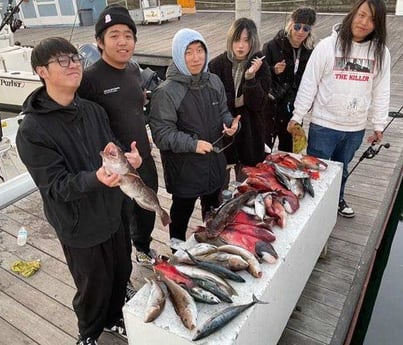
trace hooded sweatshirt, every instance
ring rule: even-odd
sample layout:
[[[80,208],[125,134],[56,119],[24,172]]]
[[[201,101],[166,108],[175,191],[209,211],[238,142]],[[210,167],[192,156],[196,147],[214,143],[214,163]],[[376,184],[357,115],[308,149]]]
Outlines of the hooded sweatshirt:
[[[70,105],[62,106],[52,100],[48,95],[45,88],[41,87],[32,93],[23,104],[24,118],[18,129],[16,140],[18,152],[39,190],[43,200],[45,214],[49,222],[55,229],[59,239],[62,244],[78,248],[87,248],[101,243],[110,238],[113,233],[117,231],[121,223],[120,214],[124,196],[118,187],[110,188],[99,182],[96,176],[96,171],[102,164],[100,153],[108,142],[116,140],[109,126],[107,114],[100,106],[92,102],[76,97]]]
[[[227,108],[227,102],[223,84],[217,76],[207,72],[207,58],[202,72],[197,75],[192,75],[186,67],[185,56],[186,48],[193,42],[201,42],[207,51],[207,46],[205,40],[198,32],[188,29],[182,29],[175,35],[172,45],[172,54],[173,62],[168,68],[165,81],[155,90],[152,97],[150,113],[150,125],[155,144],[160,149],[167,192],[186,199],[210,194],[221,188],[224,181],[226,162],[224,154],[212,152],[204,155],[196,153],[197,140],[204,140],[212,143],[222,137],[223,123],[230,127],[233,119]],[[218,140],[215,146],[222,147],[222,140]]]
[[[390,86],[390,51],[385,47],[381,72],[378,68],[374,53],[375,49],[374,42],[368,41],[360,43],[352,42],[350,56],[345,60],[337,40],[338,34],[338,24],[333,27],[332,35],[320,41],[312,53],[305,70],[294,105],[293,120],[301,123],[303,118],[312,107],[312,117],[311,122],[318,125],[336,130],[352,132],[366,129],[367,118],[371,118],[373,126],[375,131],[383,131],[387,122],[389,108]]]

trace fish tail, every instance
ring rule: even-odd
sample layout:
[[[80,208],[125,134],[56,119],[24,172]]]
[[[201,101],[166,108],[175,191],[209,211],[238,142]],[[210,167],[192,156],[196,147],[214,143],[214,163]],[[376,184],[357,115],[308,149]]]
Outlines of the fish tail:
[[[269,302],[266,302],[258,299],[255,295],[254,293],[252,297],[253,298],[253,302],[257,304],[269,304]]]
[[[171,219],[169,215],[165,210],[161,209],[162,210],[160,215],[161,221],[163,225],[164,226],[165,226],[171,223]]]

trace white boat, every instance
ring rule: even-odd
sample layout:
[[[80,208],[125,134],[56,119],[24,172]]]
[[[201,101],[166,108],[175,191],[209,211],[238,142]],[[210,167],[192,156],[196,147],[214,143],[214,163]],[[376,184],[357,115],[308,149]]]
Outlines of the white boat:
[[[19,112],[21,108],[22,103],[31,92],[41,85],[39,77],[33,72],[30,61],[31,57],[32,47],[24,47],[19,45],[15,45],[13,32],[15,32],[22,24],[19,20],[14,18],[14,14],[18,11],[19,4],[16,6],[9,6],[0,25],[0,109]]]

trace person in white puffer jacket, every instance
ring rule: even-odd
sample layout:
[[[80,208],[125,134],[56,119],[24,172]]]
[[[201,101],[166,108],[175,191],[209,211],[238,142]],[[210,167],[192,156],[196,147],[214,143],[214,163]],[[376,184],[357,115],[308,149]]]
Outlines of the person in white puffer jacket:
[[[369,143],[379,143],[382,139],[388,116],[390,92],[390,54],[386,44],[386,8],[383,0],[358,0],[344,19],[342,23],[334,26],[331,36],[324,39],[316,46],[307,64],[295,101],[293,115],[288,125],[288,131],[292,133],[296,124],[301,124],[304,116],[311,110],[312,116],[309,130],[307,154],[320,158],[343,162],[343,173],[340,191],[338,213],[342,216],[352,218],[355,214],[353,210],[344,200],[344,191],[348,173],[348,166],[363,141],[367,120],[371,119],[374,133],[367,138]]]

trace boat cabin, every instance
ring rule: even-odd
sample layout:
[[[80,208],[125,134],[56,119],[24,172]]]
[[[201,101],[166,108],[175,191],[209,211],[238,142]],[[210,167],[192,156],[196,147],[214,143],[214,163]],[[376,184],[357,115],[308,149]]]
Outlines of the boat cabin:
[[[18,14],[24,25],[28,27],[62,25],[66,26],[81,25],[88,26],[93,24],[101,12],[108,4],[108,0],[31,0],[29,1],[22,1],[20,5],[20,10]],[[21,0],[0,0],[0,7],[3,15],[8,6],[15,6],[20,3]]]

